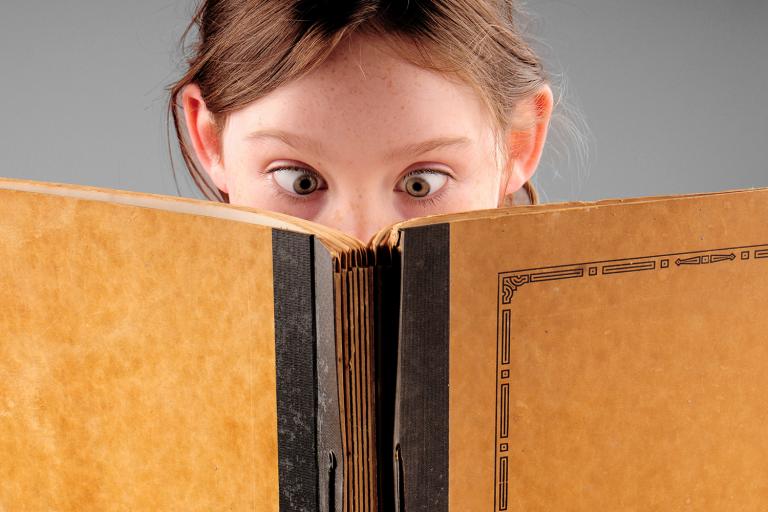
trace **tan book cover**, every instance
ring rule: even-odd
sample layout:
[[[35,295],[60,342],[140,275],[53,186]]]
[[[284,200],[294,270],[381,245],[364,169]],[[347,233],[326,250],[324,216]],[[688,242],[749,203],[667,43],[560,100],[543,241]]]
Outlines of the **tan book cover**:
[[[768,502],[768,395],[768,318],[763,314],[768,297],[768,193],[764,190],[582,209],[451,224],[451,283],[449,491],[449,510],[762,510]],[[477,429],[493,422],[496,429]]]
[[[247,208],[187,199],[71,185],[0,179],[0,440],[0,510],[313,510],[324,511],[761,510],[768,501],[767,414],[768,321],[763,314],[768,296],[768,189],[522,206],[417,219],[383,229],[367,245],[308,222]]]
[[[277,510],[277,447],[271,229],[262,226],[111,203],[0,189],[0,359],[0,511],[153,510]]]

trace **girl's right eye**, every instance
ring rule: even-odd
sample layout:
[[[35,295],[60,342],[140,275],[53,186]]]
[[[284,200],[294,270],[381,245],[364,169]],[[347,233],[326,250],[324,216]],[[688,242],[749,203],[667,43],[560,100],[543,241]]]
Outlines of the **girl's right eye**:
[[[319,174],[310,170],[298,167],[282,167],[268,171],[272,176],[275,182],[282,188],[293,195],[307,195],[311,194],[317,190],[321,190],[327,188],[326,184]]]

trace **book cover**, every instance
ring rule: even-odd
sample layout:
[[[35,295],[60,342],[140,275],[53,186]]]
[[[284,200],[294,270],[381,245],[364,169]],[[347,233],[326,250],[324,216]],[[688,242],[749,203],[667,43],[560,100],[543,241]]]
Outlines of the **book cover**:
[[[759,510],[768,499],[764,392],[768,320],[762,315],[768,296],[768,189],[534,205],[420,218],[383,229],[367,245],[313,223],[258,210],[187,199],[70,185],[4,179],[0,181],[0,448],[0,508],[11,510],[87,510],[464,511],[696,509]]]

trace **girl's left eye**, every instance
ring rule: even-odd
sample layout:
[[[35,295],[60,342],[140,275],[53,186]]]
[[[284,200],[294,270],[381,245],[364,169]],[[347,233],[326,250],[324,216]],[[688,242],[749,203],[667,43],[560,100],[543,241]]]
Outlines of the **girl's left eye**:
[[[413,197],[419,198],[432,195],[441,189],[447,181],[448,177],[446,173],[437,170],[427,169],[421,169],[412,172],[403,177],[398,186],[397,190],[406,192]]]
[[[303,196],[311,194],[316,191],[327,188],[325,181],[315,172],[299,167],[283,167],[268,171],[272,176],[274,180],[281,188],[294,195],[301,195]]]

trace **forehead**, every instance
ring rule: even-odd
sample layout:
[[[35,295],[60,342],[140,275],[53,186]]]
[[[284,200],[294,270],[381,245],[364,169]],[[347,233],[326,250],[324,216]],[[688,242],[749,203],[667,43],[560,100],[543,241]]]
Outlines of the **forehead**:
[[[371,36],[362,35],[349,38],[341,43],[329,58],[310,73],[273,91],[230,117],[229,125],[234,133],[265,129],[285,130],[322,138],[339,147],[351,145],[373,151],[383,146],[432,137],[465,137],[478,143],[488,138],[492,125],[491,117],[475,91],[468,85],[439,73],[419,67],[398,56],[384,41]]]

